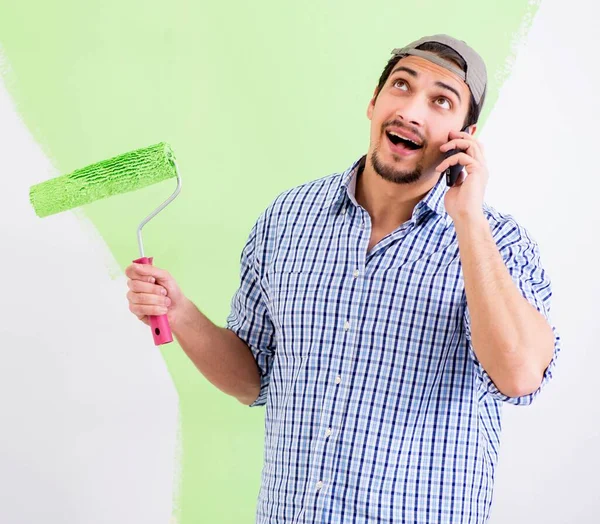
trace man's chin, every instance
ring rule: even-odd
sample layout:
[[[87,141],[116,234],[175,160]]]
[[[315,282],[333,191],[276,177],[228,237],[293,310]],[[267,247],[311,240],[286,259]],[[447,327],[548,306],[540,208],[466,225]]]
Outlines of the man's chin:
[[[374,171],[385,180],[399,184],[411,184],[420,180],[422,176],[422,165],[415,159],[408,159],[392,153],[390,161],[382,159],[378,151],[374,150],[371,156],[371,165]]]

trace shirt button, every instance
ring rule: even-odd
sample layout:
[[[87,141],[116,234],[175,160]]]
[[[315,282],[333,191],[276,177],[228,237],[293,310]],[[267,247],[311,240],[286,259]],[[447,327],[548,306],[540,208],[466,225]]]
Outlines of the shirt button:
[[[316,488],[318,492],[323,486],[323,482],[322,481],[318,481],[316,485]]]
[[[343,207],[342,211],[340,212],[343,214],[345,214],[347,209],[345,208],[347,207]]]
[[[338,375],[335,380],[336,385],[337,384],[340,384],[341,382],[341,376]]]
[[[325,432],[325,436],[326,438],[330,436],[332,433],[332,432],[331,428],[328,428]]]
[[[350,325],[349,321],[346,321],[344,325],[344,330],[348,331],[350,327]]]
[[[353,274],[354,278],[357,278],[359,275],[359,270],[357,269],[355,269]]]

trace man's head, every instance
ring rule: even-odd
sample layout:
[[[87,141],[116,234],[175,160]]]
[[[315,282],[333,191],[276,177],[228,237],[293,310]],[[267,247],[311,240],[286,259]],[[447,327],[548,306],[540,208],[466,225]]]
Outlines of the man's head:
[[[368,160],[376,172],[385,179],[398,183],[413,183],[432,173],[443,157],[438,148],[447,141],[450,130],[458,131],[468,127],[468,131],[473,135],[485,99],[487,79],[485,64],[479,55],[465,43],[445,35],[438,35],[423,38],[401,49],[395,49],[379,80],[366,114],[371,121],[371,133]]]

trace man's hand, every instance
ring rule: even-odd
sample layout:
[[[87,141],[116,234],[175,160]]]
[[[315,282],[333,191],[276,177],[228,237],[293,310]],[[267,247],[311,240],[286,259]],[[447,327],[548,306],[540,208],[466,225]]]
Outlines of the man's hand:
[[[133,263],[125,269],[125,273],[128,278],[127,284],[129,289],[127,296],[130,311],[146,324],[149,325],[148,315],[156,316],[166,314],[171,325],[183,315],[183,311],[187,305],[187,300],[174,279],[167,271],[151,265]]]
[[[436,168],[437,172],[442,173],[452,165],[459,164],[465,167],[454,186],[450,187],[445,196],[445,206],[448,213],[455,222],[460,219],[467,219],[481,216],[485,190],[489,176],[483,152],[483,146],[470,133],[451,131],[449,135],[450,141],[440,147],[442,153],[456,148],[464,150],[446,159]]]

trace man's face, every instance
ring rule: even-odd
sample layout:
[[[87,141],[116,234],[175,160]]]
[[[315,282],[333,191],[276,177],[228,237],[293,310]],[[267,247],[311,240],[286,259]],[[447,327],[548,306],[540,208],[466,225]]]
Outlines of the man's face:
[[[470,91],[465,82],[452,72],[420,57],[408,56],[398,61],[378,95],[370,101],[367,113],[371,123],[369,157],[374,170],[385,179],[397,183],[413,183],[432,173],[444,157],[438,147],[447,142],[450,130],[461,131],[469,108]]]

